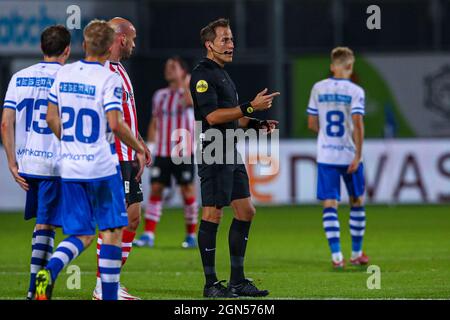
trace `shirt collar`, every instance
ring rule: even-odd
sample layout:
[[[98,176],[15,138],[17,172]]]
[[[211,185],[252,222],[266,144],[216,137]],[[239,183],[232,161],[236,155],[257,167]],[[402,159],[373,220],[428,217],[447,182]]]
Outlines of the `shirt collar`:
[[[329,79],[333,80],[342,81],[350,81],[351,83],[351,79],[345,78],[340,78],[330,77]]]
[[[62,65],[62,64],[56,61],[42,61],[39,63],[44,64],[55,64]]]
[[[215,68],[222,68],[220,69],[224,68],[222,67],[216,62],[206,57],[202,59],[201,62],[202,63],[208,66]]]
[[[87,61],[83,59],[81,59],[80,62],[87,64],[97,64],[101,66],[103,66],[100,62],[96,61]]]

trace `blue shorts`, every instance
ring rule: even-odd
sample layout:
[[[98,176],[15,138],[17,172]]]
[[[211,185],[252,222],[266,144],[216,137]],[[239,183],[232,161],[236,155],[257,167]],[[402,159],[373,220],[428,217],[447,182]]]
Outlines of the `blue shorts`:
[[[36,224],[44,224],[56,226],[61,226],[62,224],[60,209],[60,194],[61,182],[60,178],[48,179],[25,177],[26,180],[29,186],[29,189],[26,194],[26,201],[24,217],[26,221],[32,218],[36,218]]]
[[[95,235],[96,231],[96,225],[102,231],[104,230],[123,227],[128,225],[128,219],[125,204],[125,197],[121,175],[119,174],[102,180],[83,182],[62,181],[62,212],[63,232],[68,235]]]
[[[317,197],[320,200],[328,200],[335,199],[340,201],[340,187],[341,183],[340,178],[342,175],[347,189],[348,195],[355,198],[363,195],[365,191],[364,166],[361,162],[356,172],[352,174],[347,174],[348,165],[331,165],[318,163],[318,170]]]

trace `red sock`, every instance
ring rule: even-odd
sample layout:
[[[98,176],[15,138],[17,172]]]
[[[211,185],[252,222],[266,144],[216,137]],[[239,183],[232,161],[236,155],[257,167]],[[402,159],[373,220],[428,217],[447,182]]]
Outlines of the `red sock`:
[[[144,228],[145,232],[150,232],[154,233],[158,222],[159,222],[162,211],[162,202],[161,197],[157,196],[150,196],[149,199],[146,210],[145,219],[145,226]]]
[[[134,232],[129,231],[126,229],[123,230],[122,241],[122,266],[124,265],[127,260],[127,259],[132,247],[132,243],[135,237],[136,233]]]
[[[195,197],[185,198],[184,214],[185,216],[186,230],[187,234],[195,234],[196,232],[197,223],[198,215],[198,209]]]
[[[187,234],[195,234],[196,232],[196,230],[197,224],[187,224],[186,227]]]
[[[192,197],[184,199],[186,200],[184,201],[186,206],[189,206],[193,204],[196,200],[195,196]]]
[[[145,232],[150,232],[155,233],[156,225],[157,227],[157,222],[153,220],[147,219],[145,219],[145,224],[144,228]]]

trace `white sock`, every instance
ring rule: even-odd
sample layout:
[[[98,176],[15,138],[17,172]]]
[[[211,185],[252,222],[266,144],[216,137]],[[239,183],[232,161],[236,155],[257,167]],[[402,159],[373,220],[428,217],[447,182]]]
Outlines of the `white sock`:
[[[337,252],[339,253],[333,253],[332,256],[332,260],[335,262],[341,262],[343,260],[343,256],[342,252]]]
[[[102,287],[101,284],[101,279],[102,278],[98,277],[96,279],[96,290],[101,292]],[[119,281],[119,293],[121,289],[121,285]]]
[[[352,251],[352,259],[355,259],[361,256],[362,255],[362,251]]]

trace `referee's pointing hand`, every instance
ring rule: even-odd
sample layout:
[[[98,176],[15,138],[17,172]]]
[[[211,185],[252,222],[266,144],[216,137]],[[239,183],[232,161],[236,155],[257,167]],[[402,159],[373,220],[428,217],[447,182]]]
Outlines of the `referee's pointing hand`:
[[[265,110],[271,107],[274,97],[280,95],[280,92],[275,92],[270,94],[266,94],[268,90],[266,87],[265,89],[258,93],[255,98],[251,101],[251,105],[256,111],[260,111]]]

